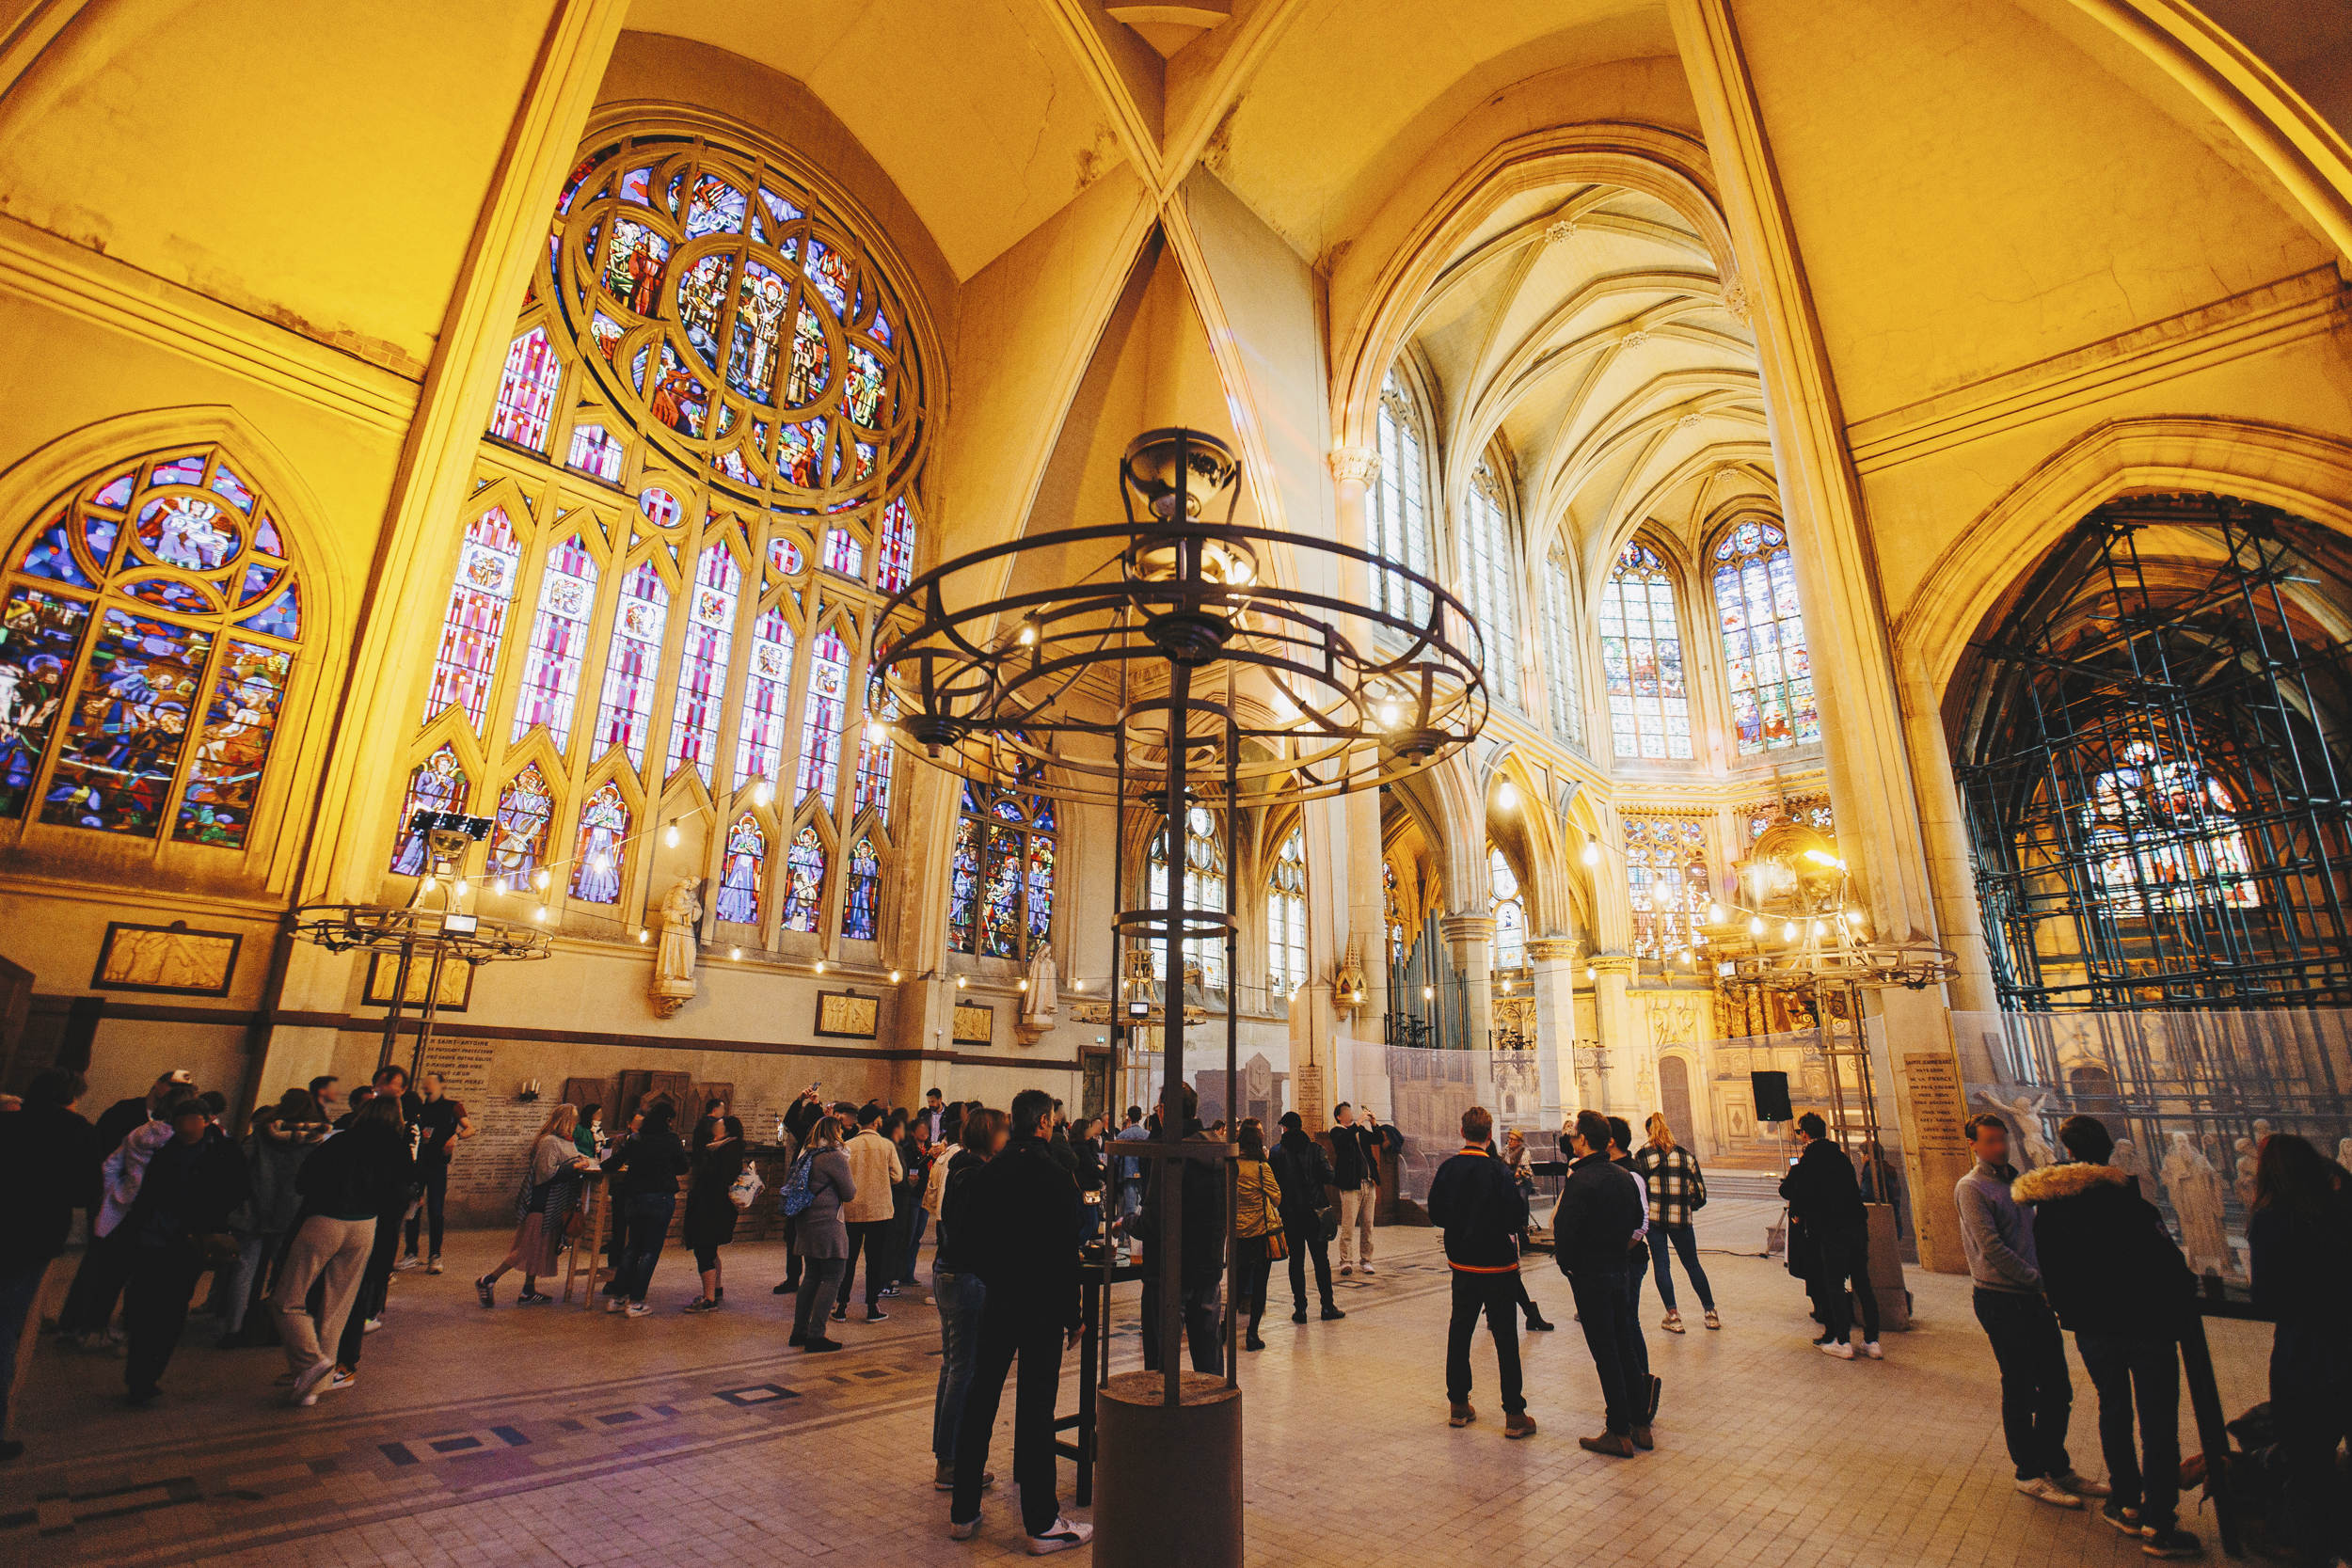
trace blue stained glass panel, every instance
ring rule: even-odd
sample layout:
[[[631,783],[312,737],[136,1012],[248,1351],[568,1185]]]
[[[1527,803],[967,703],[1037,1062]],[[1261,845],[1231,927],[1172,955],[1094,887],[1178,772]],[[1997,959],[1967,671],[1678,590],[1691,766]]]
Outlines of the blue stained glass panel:
[[[166,609],[185,613],[204,613],[215,608],[204,595],[185,583],[173,579],[151,578],[127,585],[123,591],[135,596]]]
[[[164,805],[185,744],[212,641],[210,634],[109,608],[103,613],[100,635],[73,701],[40,815],[42,822],[151,838],[160,828]]]
[[[291,583],[277,598],[262,610],[246,617],[240,623],[244,627],[259,634],[291,640],[298,635],[298,589]]]
[[[766,849],[765,836],[755,817],[747,812],[739,817],[729,831],[715,910],[720,921],[755,926],[758,920],[758,890],[762,878]]]
[[[64,519],[61,515],[37,538],[20,562],[24,572],[78,587],[88,588],[93,585],[72,558]]]
[[[423,834],[411,832],[408,825],[418,810],[447,812],[463,810],[469,783],[452,746],[444,745],[413,768],[397,819],[396,849],[389,867],[394,874],[421,875],[425,868],[426,843]]]
[[[979,838],[983,829],[977,818],[967,816],[961,818],[951,857],[950,871],[949,939],[951,949],[968,954],[976,951],[977,904],[979,882]],[[968,811],[971,806],[971,784],[965,784],[965,803]]]
[[[782,917],[783,929],[812,932],[816,931],[821,906],[826,853],[814,825],[802,827],[787,851]]]
[[[286,652],[231,641],[205,716],[172,836],[177,840],[233,848],[243,847],[250,831],[256,796],[283,701],[292,660]]]
[[[878,928],[877,908],[880,875],[880,860],[870,838],[861,838],[851,850],[845,891],[843,934],[846,939],[874,941]]]
[[[981,913],[981,955],[989,957],[1018,958],[1022,930],[1019,903],[1023,883],[1023,834],[1016,830],[998,828],[990,831],[987,846],[984,892]]]
[[[0,818],[20,816],[62,706],[63,693],[91,610],[87,603],[26,585],[16,588],[0,613]]]

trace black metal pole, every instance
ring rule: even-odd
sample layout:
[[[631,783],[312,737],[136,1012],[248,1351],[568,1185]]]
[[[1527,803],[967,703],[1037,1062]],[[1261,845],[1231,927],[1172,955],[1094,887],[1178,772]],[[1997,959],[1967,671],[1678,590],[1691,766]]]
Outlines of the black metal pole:
[[[1183,1085],[1184,876],[1186,859],[1184,798],[1190,669],[1180,661],[1169,660],[1167,792],[1164,800],[1168,865],[1165,910],[1164,1067],[1161,1135],[1168,1150],[1157,1164],[1156,1197],[1159,1209],[1158,1265],[1160,1323],[1146,1328],[1160,1337],[1165,1404],[1174,1407],[1182,1403],[1182,1187],[1185,1165],[1178,1148],[1186,1135]]]

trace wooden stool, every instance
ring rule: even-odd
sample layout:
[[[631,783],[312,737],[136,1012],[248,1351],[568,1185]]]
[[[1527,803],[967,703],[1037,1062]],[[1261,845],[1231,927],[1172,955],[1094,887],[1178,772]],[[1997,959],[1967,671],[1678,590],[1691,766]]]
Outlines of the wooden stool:
[[[574,1243],[569,1257],[562,1300],[567,1306],[572,1299],[575,1279],[581,1271],[580,1259],[584,1250],[590,1260],[586,1271],[589,1276],[584,1287],[584,1307],[594,1310],[598,1286],[612,1275],[613,1271],[605,1257],[605,1245],[610,1225],[609,1183],[599,1181],[592,1184],[588,1196],[589,1214],[581,1235]]]

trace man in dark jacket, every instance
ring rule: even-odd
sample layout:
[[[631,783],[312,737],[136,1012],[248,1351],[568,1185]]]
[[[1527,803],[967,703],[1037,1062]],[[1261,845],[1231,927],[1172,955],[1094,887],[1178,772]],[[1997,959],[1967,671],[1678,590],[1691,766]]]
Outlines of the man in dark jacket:
[[[1426,1205],[1431,1223],[1441,1227],[1453,1284],[1446,1365],[1451,1427],[1463,1428],[1477,1418],[1469,1399],[1472,1384],[1470,1346],[1482,1312],[1496,1348],[1506,1438],[1532,1436],[1537,1426],[1526,1413],[1518,1340],[1518,1239],[1528,1225],[1527,1203],[1511,1172],[1491,1150],[1492,1117],[1483,1107],[1472,1106],[1460,1117],[1464,1148],[1441,1164],[1432,1180]]]
[[[1371,1129],[1359,1123],[1352,1104],[1343,1101],[1335,1108],[1334,1124],[1329,1132],[1333,1183],[1338,1193],[1339,1274],[1344,1277],[1359,1268],[1364,1275],[1373,1275],[1373,1233],[1378,1196],[1377,1160],[1380,1142]]]
[[[81,1073],[53,1068],[37,1076],[26,1091],[22,1109],[0,1115],[0,1192],[8,1196],[0,1209],[0,1438],[5,1438],[17,1371],[28,1364],[36,1305],[53,1261],[63,1253],[75,1207],[96,1208],[101,1198],[95,1132],[73,1108],[86,1089]],[[22,1441],[0,1441],[0,1461],[15,1460],[24,1450]]]
[[[1825,1328],[1816,1344],[1824,1354],[1849,1361],[1856,1356],[1850,1340],[1852,1324],[1852,1300],[1848,1293],[1848,1279],[1860,1302],[1865,1339],[1862,1354],[1872,1359],[1883,1359],[1875,1290],[1869,1279],[1867,1218],[1851,1162],[1836,1143],[1827,1138],[1827,1125],[1817,1113],[1806,1113],[1797,1123],[1807,1143],[1798,1162],[1780,1184],[1779,1193],[1788,1204],[1791,1220],[1802,1224],[1816,1251],[1817,1263],[1807,1284]]]
[[[152,1153],[136,1197],[119,1227],[129,1232],[135,1257],[124,1292],[124,1320],[127,1341],[124,1379],[130,1402],[144,1405],[159,1396],[159,1381],[183,1332],[194,1285],[208,1264],[204,1238],[227,1239],[229,1213],[250,1195],[241,1151],[212,1122],[210,1109],[197,1097],[183,1094],[164,1108],[174,1136]]]
[[[1632,1358],[1629,1340],[1633,1328],[1626,1283],[1630,1241],[1645,1215],[1638,1180],[1608,1162],[1609,1124],[1602,1113],[1581,1111],[1569,1130],[1572,1161],[1553,1219],[1555,1259],[1570,1282],[1581,1327],[1600,1382],[1607,1423],[1603,1434],[1579,1439],[1586,1450],[1623,1457],[1655,1447],[1647,1414],[1645,1375]]]
[[[1080,1219],[1077,1188],[1046,1149],[1053,1099],[1042,1091],[1025,1090],[1013,1097],[1010,1138],[1004,1149],[968,1178],[968,1191],[950,1227],[985,1288],[975,1366],[956,1439],[950,1537],[966,1541],[977,1532],[989,1443],[1008,1373],[1018,1357],[1013,1467],[1031,1554],[1041,1555],[1085,1544],[1093,1528],[1058,1516],[1054,1433],[1062,1353],[1076,1346],[1083,1321],[1079,1276]]]
[[[1223,1276],[1230,1223],[1225,1211],[1226,1182],[1223,1165],[1200,1158],[1183,1161],[1179,1249],[1181,1314],[1194,1372],[1222,1375],[1222,1338],[1218,1331],[1218,1289]],[[1145,1279],[1140,1307],[1145,1370],[1158,1370],[1161,1365],[1160,1321],[1161,1264],[1159,1217],[1153,1188],[1167,1161],[1146,1162],[1144,1196],[1135,1232],[1143,1242]],[[1190,1085],[1181,1085],[1186,1141],[1213,1142],[1197,1117],[1197,1092]]]
[[[2121,1530],[2147,1536],[2150,1555],[2196,1556],[2202,1550],[2194,1536],[2177,1530],[2179,1360],[2176,1343],[2184,1318],[2193,1309],[2195,1279],[2154,1206],[2138,1194],[2137,1180],[2106,1164],[2114,1144],[2102,1122],[2078,1115],[2062,1122],[2058,1135],[2076,1162],[2032,1169],[2012,1185],[2011,1196],[2033,1211],[2033,1237],[2046,1297],[2063,1327],[2075,1332],[2078,1350],[2098,1393],[2100,1435],[2111,1489],[2102,1515]],[[2140,1455],[2133,1449],[2134,1404],[2137,1402]]]
[[[1335,1304],[1323,1215],[1329,1209],[1326,1190],[1333,1182],[1333,1171],[1319,1145],[1304,1132],[1300,1114],[1291,1111],[1279,1119],[1283,1132],[1270,1163],[1281,1192],[1280,1213],[1290,1256],[1289,1275],[1295,1304],[1293,1323],[1306,1323],[1306,1263],[1311,1253],[1321,1304],[1321,1321],[1339,1321],[1346,1316]]]

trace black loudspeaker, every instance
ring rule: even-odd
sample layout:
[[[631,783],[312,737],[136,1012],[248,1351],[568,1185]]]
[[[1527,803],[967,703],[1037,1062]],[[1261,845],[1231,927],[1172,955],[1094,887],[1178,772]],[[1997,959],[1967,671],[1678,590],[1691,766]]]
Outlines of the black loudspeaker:
[[[1752,1071],[1751,1076],[1756,1113],[1758,1120],[1769,1122],[1786,1122],[1794,1118],[1788,1092],[1788,1074],[1781,1071]]]

